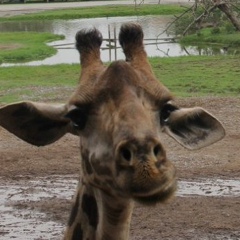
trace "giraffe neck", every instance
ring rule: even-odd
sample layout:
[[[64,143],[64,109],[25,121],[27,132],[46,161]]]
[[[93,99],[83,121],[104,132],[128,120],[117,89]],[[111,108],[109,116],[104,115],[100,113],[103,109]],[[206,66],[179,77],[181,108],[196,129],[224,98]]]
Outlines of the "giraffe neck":
[[[133,202],[129,200],[125,199],[120,199],[109,195],[94,187],[79,183],[78,190],[75,196],[75,198],[67,229],[65,233],[64,240],[104,240],[102,239],[115,240],[117,236],[117,240],[127,240],[129,235],[129,229],[133,206]]]

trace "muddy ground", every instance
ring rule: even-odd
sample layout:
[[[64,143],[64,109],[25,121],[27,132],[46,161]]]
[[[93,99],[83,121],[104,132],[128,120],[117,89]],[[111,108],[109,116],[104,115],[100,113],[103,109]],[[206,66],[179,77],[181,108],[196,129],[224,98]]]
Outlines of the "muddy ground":
[[[133,214],[131,229],[131,239],[135,240],[146,239],[225,239],[240,239],[240,195],[234,196],[204,196],[189,195],[187,196],[177,196],[170,203],[149,208],[137,204]],[[227,135],[224,139],[217,143],[201,150],[193,151],[188,151],[166,136],[164,141],[169,157],[175,164],[178,170],[178,180],[185,180],[218,179],[228,180],[233,179],[240,180],[240,161],[239,157],[240,149],[240,98],[212,98],[201,98],[179,99],[180,106],[202,106],[219,118],[226,128]],[[79,142],[76,137],[67,135],[57,142],[46,147],[35,147],[25,143],[0,127],[0,157],[1,161],[0,174],[0,185],[4,185],[10,189],[13,185],[22,182],[27,186],[30,181],[40,177],[50,178],[57,175],[65,182],[71,175],[76,180],[80,166],[78,146]],[[60,224],[62,228],[53,236],[51,230],[42,237],[36,238],[29,235],[30,239],[61,239],[63,229],[69,214],[71,203],[71,196],[75,190],[71,186],[69,197],[64,198],[60,196],[31,200],[31,188],[25,190],[25,199],[12,201],[12,195],[3,204],[11,207],[9,214],[20,208],[30,211],[29,215],[39,212],[46,213],[41,221],[52,221]],[[0,238],[10,239],[8,227],[0,223]],[[51,183],[45,185],[46,189],[51,188]],[[40,219],[30,218],[34,222]]]

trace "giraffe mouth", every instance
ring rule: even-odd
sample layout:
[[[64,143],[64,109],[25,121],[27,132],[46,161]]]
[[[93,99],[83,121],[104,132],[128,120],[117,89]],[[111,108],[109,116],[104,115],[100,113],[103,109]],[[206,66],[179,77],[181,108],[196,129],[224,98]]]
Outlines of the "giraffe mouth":
[[[155,168],[151,169],[147,168],[147,170],[138,172],[134,177],[131,186],[130,190],[134,199],[139,202],[146,204],[153,204],[159,202],[163,202],[173,196],[175,192],[177,187],[176,174],[176,169],[170,161],[166,161],[164,165],[163,165],[158,169],[158,173],[154,172]],[[152,171],[155,174],[151,174]]]
[[[162,187],[156,191],[149,193],[142,194],[140,193],[133,194],[133,199],[136,201],[146,205],[152,205],[160,202],[164,202],[168,200],[172,197],[173,197],[175,192],[176,192],[177,187],[177,183],[176,179],[174,179],[168,184],[162,188]]]

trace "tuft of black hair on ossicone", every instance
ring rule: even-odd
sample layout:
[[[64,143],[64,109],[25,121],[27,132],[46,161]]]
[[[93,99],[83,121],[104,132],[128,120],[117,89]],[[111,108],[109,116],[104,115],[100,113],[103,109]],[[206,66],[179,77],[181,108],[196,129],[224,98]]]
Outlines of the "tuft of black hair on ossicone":
[[[100,31],[95,28],[91,29],[83,29],[77,32],[75,37],[76,41],[76,47],[78,51],[90,50],[90,49],[92,50],[101,46],[102,42],[102,35]]]
[[[142,45],[144,35],[142,29],[140,25],[135,23],[129,23],[122,25],[122,26],[120,30],[119,37],[119,41],[120,45],[124,48],[127,46],[125,45],[133,45],[137,46]]]

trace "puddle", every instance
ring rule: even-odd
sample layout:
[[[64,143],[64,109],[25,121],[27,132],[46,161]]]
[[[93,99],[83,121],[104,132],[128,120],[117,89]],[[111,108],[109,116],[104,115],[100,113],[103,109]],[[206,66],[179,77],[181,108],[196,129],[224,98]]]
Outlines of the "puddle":
[[[0,236],[1,240],[5,240],[14,239],[23,240],[46,239],[52,239],[56,240],[59,239],[59,236],[65,227],[57,222],[49,221],[44,220],[47,219],[46,215],[42,213],[29,210],[19,210],[14,208],[14,212],[12,207],[1,206],[0,209],[1,222],[0,225]]]
[[[215,197],[219,196],[226,197],[240,197],[240,179],[238,180],[233,180],[213,179],[200,179],[197,181],[179,181],[179,187],[177,195],[180,196],[187,196],[191,195],[204,196],[211,196]]]
[[[36,178],[36,180],[29,180],[28,182],[24,176],[24,180],[19,179],[17,182],[4,184],[0,184],[0,239],[3,240],[15,239],[22,240],[33,240],[44,239],[59,240],[59,235],[61,235],[65,227],[63,224],[56,222],[47,220],[48,218],[45,213],[34,211],[30,209],[20,209],[9,206],[10,204],[19,203],[34,202],[46,199],[56,198],[61,199],[70,199],[74,193],[77,183],[76,177],[71,176],[53,176],[51,179],[47,178]]]
[[[62,176],[56,175],[47,178],[39,177],[34,180],[26,180],[26,176],[18,177],[16,181],[7,182],[3,179],[0,178],[0,236],[1,240],[9,240],[10,238],[21,240],[48,239],[57,240],[64,230],[64,225],[58,222],[49,221],[46,214],[31,210],[32,209],[20,209],[14,208],[8,203],[18,203],[35,202],[37,201],[55,198],[60,199],[70,199],[74,193],[77,185],[77,175],[67,175]],[[231,197],[240,197],[240,179],[233,180],[213,179],[199,179],[196,181],[179,181],[179,189],[176,195],[181,197],[194,196]],[[231,239],[226,236],[222,238],[217,239]]]

